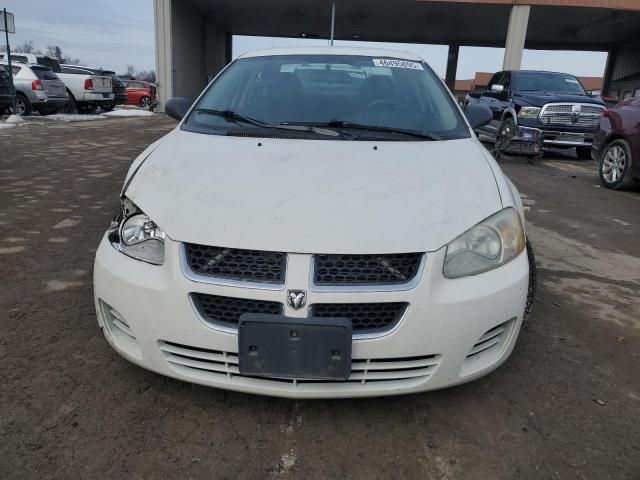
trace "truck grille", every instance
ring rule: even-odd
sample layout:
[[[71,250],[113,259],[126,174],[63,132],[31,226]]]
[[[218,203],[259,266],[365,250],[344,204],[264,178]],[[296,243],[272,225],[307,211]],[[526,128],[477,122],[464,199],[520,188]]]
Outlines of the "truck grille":
[[[404,313],[407,307],[407,303],[401,302],[390,302],[386,303],[346,303],[338,304],[334,303],[318,304],[311,305],[310,310],[310,316],[315,317],[344,317],[349,318],[352,322],[353,331],[361,333],[364,331],[379,331],[391,328],[398,322]]]
[[[597,128],[604,107],[595,105],[573,104],[548,104],[543,107],[539,118],[542,123],[546,125],[569,126],[573,126],[589,128]]]
[[[314,256],[314,284],[319,285],[331,286],[342,285],[363,285],[402,284],[411,281],[417,274],[422,257],[422,253],[404,253],[402,254],[368,255],[347,255],[323,254]]]
[[[193,272],[203,275],[220,278],[263,283],[284,284],[286,265],[286,255],[281,252],[236,249],[192,244],[186,244],[187,261]]]
[[[281,314],[283,309],[283,304],[277,302],[211,295],[195,293],[191,295],[194,304],[202,316],[208,321],[218,324],[225,324],[229,326],[237,326],[241,315],[245,313],[276,314]]]

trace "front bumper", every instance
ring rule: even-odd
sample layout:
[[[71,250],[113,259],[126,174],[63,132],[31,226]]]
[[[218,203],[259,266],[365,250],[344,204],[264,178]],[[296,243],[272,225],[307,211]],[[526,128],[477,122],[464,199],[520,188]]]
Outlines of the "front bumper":
[[[445,279],[442,274],[444,249],[426,255],[419,282],[405,290],[375,291],[315,291],[309,286],[311,255],[289,254],[286,282],[282,289],[260,289],[214,283],[186,276],[181,258],[182,244],[167,239],[165,265],[155,266],[132,259],[116,251],[105,236],[98,249],[94,267],[94,291],[99,323],[113,348],[133,363],[161,374],[194,383],[238,391],[294,398],[356,397],[402,394],[443,388],[473,380],[497,368],[511,353],[520,330],[528,289],[528,260],[525,252],[505,266],[480,275],[454,280]],[[354,337],[352,358],[361,365],[393,359],[406,366],[409,359],[429,357],[429,366],[416,370],[409,369],[384,372],[383,379],[368,381],[366,372],[347,382],[315,382],[243,377],[237,370],[238,339],[234,330],[217,328],[202,320],[190,301],[189,293],[198,293],[284,302],[286,290],[307,288],[308,304],[340,302],[409,302],[409,307],[399,324],[388,332],[370,336]],[[489,330],[503,332],[492,338],[493,345],[477,354],[472,354]],[[295,311],[285,307],[285,316],[307,317],[307,308]]]

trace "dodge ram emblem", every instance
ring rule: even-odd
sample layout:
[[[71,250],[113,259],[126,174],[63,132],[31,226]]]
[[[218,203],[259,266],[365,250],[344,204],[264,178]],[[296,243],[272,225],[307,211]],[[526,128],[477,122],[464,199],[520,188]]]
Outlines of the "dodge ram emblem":
[[[579,120],[581,112],[581,106],[579,105],[574,105],[572,108],[572,115],[571,120],[573,124],[577,123]]]
[[[302,290],[288,290],[287,295],[287,304],[295,310],[302,308],[306,303],[306,292]]]

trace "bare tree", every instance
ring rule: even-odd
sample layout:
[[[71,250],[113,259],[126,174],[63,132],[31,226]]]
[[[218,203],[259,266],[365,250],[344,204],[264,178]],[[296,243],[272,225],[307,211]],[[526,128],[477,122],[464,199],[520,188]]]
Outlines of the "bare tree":
[[[125,75],[129,77],[130,78],[135,78],[136,72],[135,66],[130,64],[126,66],[126,71]]]
[[[147,81],[145,82],[155,83],[156,81],[156,74],[154,70],[149,70],[151,71],[142,71],[136,74],[135,78],[138,80]]]
[[[32,40],[28,40],[19,45],[18,45],[11,49],[17,53],[35,53],[35,49],[34,44]]]

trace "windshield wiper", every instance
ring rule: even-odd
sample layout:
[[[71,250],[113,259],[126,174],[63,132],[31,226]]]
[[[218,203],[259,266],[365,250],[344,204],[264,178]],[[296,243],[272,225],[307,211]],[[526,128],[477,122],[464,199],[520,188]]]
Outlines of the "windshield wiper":
[[[223,118],[228,121],[236,123],[241,122],[247,123],[261,128],[285,130],[303,132],[308,132],[323,135],[338,137],[341,133],[332,130],[317,128],[317,126],[311,125],[276,125],[261,121],[241,114],[231,110],[221,110],[205,108],[196,108],[193,112],[218,116]]]
[[[362,124],[341,120],[332,120],[328,122],[282,122],[281,125],[293,126],[295,125],[310,126],[349,129],[371,131],[376,132],[400,134],[431,141],[440,140],[440,138],[432,134],[413,130],[389,127]]]

